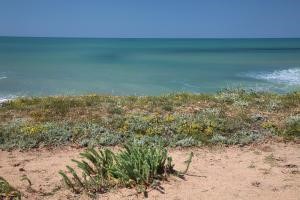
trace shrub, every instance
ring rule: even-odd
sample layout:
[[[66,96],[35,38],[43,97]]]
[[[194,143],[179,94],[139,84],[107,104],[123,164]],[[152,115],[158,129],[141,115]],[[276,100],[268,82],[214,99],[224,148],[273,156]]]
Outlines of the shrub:
[[[82,161],[72,160],[77,164],[78,170],[82,172],[82,176],[77,175],[76,171],[71,167],[67,165],[67,171],[72,175],[70,179],[67,174],[62,171],[59,172],[67,186],[73,191],[78,193],[84,191],[91,195],[98,193],[106,192],[111,187],[117,186],[130,187],[136,187],[139,192],[146,192],[148,187],[157,188],[159,181],[166,179],[170,174],[182,175],[184,174],[174,170],[174,166],[172,163],[172,158],[168,156],[167,150],[161,146],[153,145],[145,145],[136,142],[126,145],[124,150],[116,154],[107,149],[98,151],[94,149],[90,149],[80,154],[83,159]],[[187,163],[187,168],[184,172],[186,173],[190,164],[192,157],[192,153]]]
[[[215,134],[210,140],[211,143],[214,144],[220,144],[218,143],[222,144],[226,144],[227,142],[227,138],[226,137],[219,134]]]
[[[295,136],[296,137],[300,137],[300,115],[296,115],[294,116],[290,116],[286,121],[286,129],[284,135],[291,137]]]
[[[261,139],[264,135],[257,132],[256,131],[242,130],[243,131],[239,131],[229,137],[228,140],[225,141],[226,144],[230,144],[237,145],[237,144],[241,145],[245,145],[253,142],[259,140],[257,139]]]
[[[124,112],[123,108],[117,105],[112,104],[111,103],[107,109],[108,113],[112,114],[116,114],[119,115],[123,113]]]
[[[219,134],[214,135],[209,141],[210,143],[215,144],[219,144],[238,145],[246,145],[263,138],[265,135],[261,133],[255,131],[247,130],[242,130],[232,134],[226,136]]]
[[[281,108],[282,104],[281,100],[280,100],[276,98],[272,99],[270,99],[267,105],[267,110],[270,111],[274,111],[280,108]]]
[[[289,108],[296,107],[300,105],[300,91],[296,91],[292,93],[289,93],[281,97],[282,103],[285,108]]]
[[[188,147],[194,146],[198,146],[199,144],[199,142],[191,137],[186,137],[186,138],[179,140],[175,143],[175,146]]]
[[[172,162],[172,158],[167,156],[167,149],[157,146],[146,146],[138,144],[134,144],[125,145],[125,150],[120,153],[116,155],[116,162],[113,166],[111,170],[111,174],[125,185],[128,186],[133,186],[140,185],[145,187],[149,187],[155,180],[159,180],[163,179],[166,175],[174,172]]]
[[[162,107],[163,110],[166,111],[172,111],[174,109],[173,106],[174,105],[168,104],[164,104]]]
[[[113,164],[115,155],[111,151],[107,149],[99,152],[94,149],[90,149],[80,154],[85,160],[79,161],[71,160],[76,163],[78,168],[82,171],[82,177],[79,177],[75,171],[72,167],[68,166],[67,167],[68,172],[72,174],[72,179],[69,179],[67,175],[62,171],[58,172],[62,176],[65,183],[72,191],[77,193],[85,191],[89,194],[92,194],[98,192],[104,192],[108,189],[110,184],[109,180],[110,176],[108,172],[112,164]]]
[[[226,119],[221,116],[219,112],[209,112],[206,110],[204,111],[196,114],[182,115],[178,117],[177,118],[174,122],[176,133],[181,134],[188,135],[192,136],[190,135],[196,136],[199,140],[204,142],[215,134],[226,129],[225,125]]]
[[[158,135],[146,135],[138,137],[133,135],[129,140],[130,142],[134,142],[137,143],[141,145],[154,145],[169,146],[171,141],[169,140],[172,138],[168,138]]]
[[[99,139],[98,144],[100,145],[109,146],[113,146],[119,144],[121,144],[124,140],[125,136],[121,134],[117,133],[104,133],[104,135],[103,133]]]
[[[238,100],[234,101],[233,105],[237,107],[244,108],[242,107],[246,107],[250,104],[246,101],[242,100]]]
[[[65,144],[70,141],[71,135],[70,131],[68,129],[66,124],[61,124],[59,125],[55,123],[50,123],[50,122],[42,124],[32,124],[22,121],[15,121],[8,124],[0,125],[0,149],[13,148],[18,148],[22,149],[33,148],[40,146],[56,146],[60,145]]]

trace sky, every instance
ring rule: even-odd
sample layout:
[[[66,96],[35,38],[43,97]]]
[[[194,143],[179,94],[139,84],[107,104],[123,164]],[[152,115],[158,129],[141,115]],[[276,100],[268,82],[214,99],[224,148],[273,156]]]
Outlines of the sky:
[[[126,38],[128,37],[139,38],[239,38],[300,37],[300,0],[0,0],[0,36],[23,36],[46,37],[95,37]]]

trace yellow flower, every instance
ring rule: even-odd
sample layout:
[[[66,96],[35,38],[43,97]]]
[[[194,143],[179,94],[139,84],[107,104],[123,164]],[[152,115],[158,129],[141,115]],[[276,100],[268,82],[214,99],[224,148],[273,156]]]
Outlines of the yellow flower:
[[[190,127],[193,129],[197,129],[197,130],[201,129],[201,126],[198,124],[193,122]]]
[[[172,115],[167,115],[165,119],[166,122],[171,122],[175,120],[175,117]]]
[[[266,129],[270,128],[274,128],[275,126],[273,123],[269,122],[264,122],[263,124],[262,122],[262,127]]]
[[[33,125],[31,126],[29,125],[24,127],[20,130],[25,134],[28,135],[32,135],[43,132],[44,130],[45,132],[45,127],[41,125]]]
[[[204,129],[204,133],[208,135],[211,135],[213,132],[213,127],[212,126],[208,126],[208,127]]]
[[[154,128],[152,127],[150,127],[146,129],[146,134],[151,135],[155,134]]]

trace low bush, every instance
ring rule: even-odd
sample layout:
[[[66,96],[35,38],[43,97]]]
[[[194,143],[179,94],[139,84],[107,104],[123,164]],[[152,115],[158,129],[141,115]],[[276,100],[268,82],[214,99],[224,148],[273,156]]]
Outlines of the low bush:
[[[77,164],[77,170],[69,166],[67,168],[68,173],[71,174],[71,179],[66,173],[62,171],[59,172],[63,179],[65,184],[74,192],[79,193],[84,191],[93,196],[97,193],[102,193],[107,191],[113,187],[135,187],[138,192],[144,192],[145,195],[148,188],[158,188],[160,180],[166,180],[169,175],[174,175],[183,176],[187,171],[192,159],[192,153],[187,162],[187,168],[184,173],[174,170],[174,166],[172,162],[172,158],[168,155],[166,148],[155,145],[146,145],[136,142],[125,145],[125,149],[118,153],[114,153],[110,150],[107,149],[98,151],[94,149],[89,149],[79,155],[84,159],[80,161],[76,160],[72,160]],[[76,171],[82,172],[82,176],[78,175]]]
[[[50,146],[54,147],[71,143],[80,144],[78,145],[87,147],[102,146],[110,146],[119,144],[124,142],[125,138],[125,135],[117,132],[111,131],[105,128],[98,124],[90,123],[83,123],[73,124],[64,122],[58,123],[51,122],[43,123],[31,123],[17,120],[11,123],[4,125],[0,126],[0,149],[10,149],[15,148],[24,149],[41,147],[46,146]]]
[[[285,123],[286,129],[284,133],[284,134],[290,138],[293,137],[300,137],[300,115],[296,115],[294,116],[290,116],[286,121],[286,125]]]

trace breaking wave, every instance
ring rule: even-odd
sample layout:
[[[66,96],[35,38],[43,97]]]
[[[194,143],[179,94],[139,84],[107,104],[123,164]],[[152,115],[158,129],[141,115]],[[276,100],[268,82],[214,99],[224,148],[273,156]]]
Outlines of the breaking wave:
[[[6,79],[7,77],[5,73],[3,72],[1,73],[0,71],[0,81],[2,79]]]
[[[0,96],[0,107],[1,105],[1,104],[7,101],[12,100],[18,97],[14,95],[8,95],[6,96]]]
[[[276,70],[272,72],[262,72],[248,73],[247,76],[251,78],[262,80],[264,80],[276,83],[292,85],[300,85],[300,68],[293,68],[289,69],[281,70]]]

